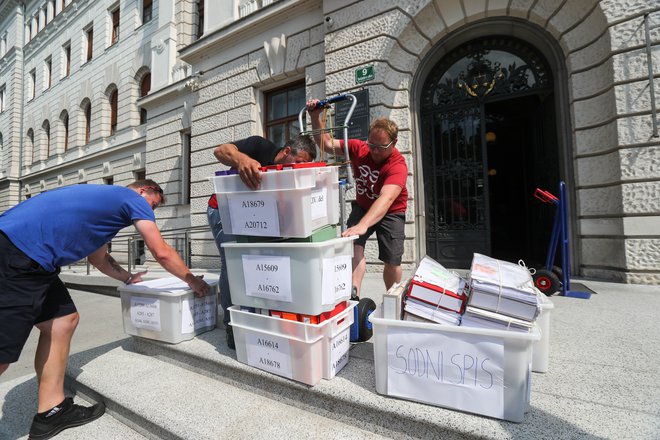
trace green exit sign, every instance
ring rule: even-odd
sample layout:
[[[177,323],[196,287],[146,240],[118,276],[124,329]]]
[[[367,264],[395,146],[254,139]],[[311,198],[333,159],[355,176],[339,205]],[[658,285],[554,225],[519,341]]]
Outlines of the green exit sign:
[[[362,67],[355,70],[355,80],[356,84],[361,84],[375,79],[375,70],[373,64],[368,66]]]

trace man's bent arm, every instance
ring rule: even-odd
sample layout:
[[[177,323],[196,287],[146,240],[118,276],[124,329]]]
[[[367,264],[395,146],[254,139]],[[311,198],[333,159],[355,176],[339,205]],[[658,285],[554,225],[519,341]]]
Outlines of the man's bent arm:
[[[229,143],[225,143],[215,148],[213,154],[220,163],[235,168],[238,172],[241,179],[246,185],[252,189],[258,189],[261,182],[261,176],[260,172],[261,164],[256,160],[246,154],[239,151],[236,145]]]
[[[362,235],[372,226],[379,222],[387,213],[390,207],[402,191],[400,186],[392,184],[389,184],[382,187],[379,197],[372,205],[359,222],[359,223],[343,232],[342,236]]]
[[[207,283],[203,281],[201,277],[193,275],[175,250],[165,242],[155,222],[148,220],[135,220],[134,225],[144,239],[145,243],[156,260],[160,265],[173,275],[187,283],[195,292],[204,295],[208,293],[209,287]]]
[[[119,281],[126,282],[131,275],[127,270],[123,269],[107,251],[107,244],[101,247],[88,256],[88,259],[91,264],[104,274]]]

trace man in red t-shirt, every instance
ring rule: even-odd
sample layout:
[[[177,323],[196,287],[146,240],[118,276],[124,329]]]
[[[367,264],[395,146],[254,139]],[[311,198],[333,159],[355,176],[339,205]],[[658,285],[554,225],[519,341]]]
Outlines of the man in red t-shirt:
[[[360,236],[354,243],[353,272],[353,285],[358,295],[366,267],[364,248],[368,238],[376,231],[379,250],[379,258],[384,264],[383,277],[387,290],[396,282],[400,282],[402,274],[401,263],[404,246],[404,229],[408,195],[406,185],[408,171],[405,159],[396,148],[398,129],[394,122],[386,118],[380,118],[373,121],[370,127],[367,141],[348,139],[348,149],[356,184],[356,200],[353,204],[351,213],[347,221],[347,228],[341,236]],[[331,138],[329,132],[322,132],[322,147],[325,151],[344,155],[344,141]],[[318,100],[309,100],[307,106],[313,129],[319,129],[322,125],[321,114],[323,109],[318,107]]]

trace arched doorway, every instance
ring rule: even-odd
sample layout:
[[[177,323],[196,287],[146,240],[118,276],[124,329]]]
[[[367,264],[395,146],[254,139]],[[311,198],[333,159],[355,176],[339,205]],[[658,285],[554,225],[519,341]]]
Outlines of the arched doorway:
[[[544,263],[551,229],[553,209],[532,198],[535,188],[553,189],[557,187],[560,171],[552,72],[545,58],[532,46],[521,39],[508,36],[489,36],[470,41],[449,52],[432,68],[424,82],[420,104],[422,168],[424,178],[426,253],[447,267],[468,268],[474,251],[510,261],[523,259],[530,264]]]

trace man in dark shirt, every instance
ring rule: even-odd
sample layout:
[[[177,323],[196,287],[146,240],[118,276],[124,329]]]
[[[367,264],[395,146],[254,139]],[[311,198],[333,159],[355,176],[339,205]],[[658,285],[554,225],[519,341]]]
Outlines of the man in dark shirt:
[[[250,188],[256,190],[260,188],[261,178],[260,168],[264,166],[278,164],[310,162],[316,158],[316,144],[310,136],[300,135],[295,138],[286,142],[284,146],[280,148],[268,140],[260,136],[253,136],[231,143],[222,144],[214,149],[214,155],[219,162],[237,170],[242,181]],[[224,233],[221,220],[219,215],[216,195],[214,193],[209,200],[207,212],[208,219],[221,259],[221,272],[219,280],[220,300],[224,315],[223,322],[227,330],[227,344],[231,349],[235,349],[233,331],[229,323],[230,317],[227,309],[232,305],[227,274],[225,252],[221,245],[225,242],[230,241],[234,238]]]

